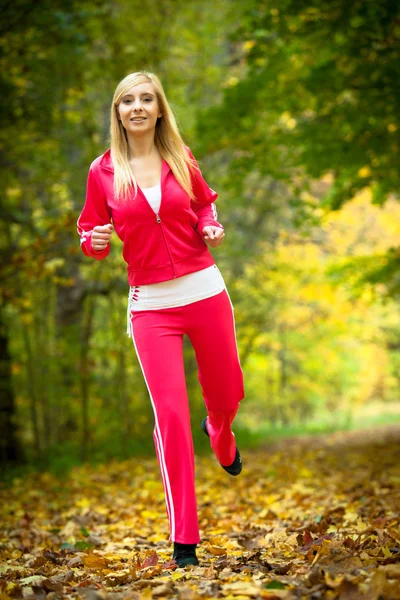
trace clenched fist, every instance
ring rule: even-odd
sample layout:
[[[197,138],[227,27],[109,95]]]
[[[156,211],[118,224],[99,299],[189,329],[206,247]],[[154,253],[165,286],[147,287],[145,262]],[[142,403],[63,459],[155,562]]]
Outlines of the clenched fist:
[[[92,248],[97,251],[101,251],[106,248],[110,241],[113,228],[112,223],[102,226],[95,226],[92,233]]]
[[[213,226],[207,226],[203,228],[204,239],[209,246],[214,247],[219,246],[222,242],[225,236],[224,230],[221,228]]]

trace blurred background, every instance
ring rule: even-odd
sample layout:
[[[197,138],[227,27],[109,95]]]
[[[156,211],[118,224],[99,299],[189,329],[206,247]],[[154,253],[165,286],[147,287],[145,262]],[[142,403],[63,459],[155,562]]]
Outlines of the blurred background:
[[[212,1],[144,0],[42,0],[38,2],[18,0],[0,2],[1,315],[1,350],[0,447],[3,466],[61,471],[76,463],[154,454],[152,409],[131,341],[126,334],[127,275],[119,241],[114,234],[111,255],[99,263],[82,255],[75,225],[85,199],[86,176],[91,162],[108,148],[109,109],[116,84],[128,73],[145,68],[160,76],[187,144],[191,147],[210,186],[219,193],[218,214],[227,231],[223,246],[213,251],[235,306],[236,328],[247,392],[234,428],[241,447],[253,447],[281,436],[378,425],[400,419],[400,208],[399,199],[400,7],[396,1],[216,0]],[[209,447],[199,425],[205,413],[191,346],[185,345],[185,361],[196,453]]]

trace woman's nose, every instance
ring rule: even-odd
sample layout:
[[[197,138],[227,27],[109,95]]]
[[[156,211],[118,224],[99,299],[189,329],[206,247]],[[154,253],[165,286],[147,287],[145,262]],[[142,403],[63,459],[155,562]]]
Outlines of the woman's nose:
[[[141,104],[140,99],[138,99],[134,101],[133,106],[134,110],[141,110],[142,108]]]

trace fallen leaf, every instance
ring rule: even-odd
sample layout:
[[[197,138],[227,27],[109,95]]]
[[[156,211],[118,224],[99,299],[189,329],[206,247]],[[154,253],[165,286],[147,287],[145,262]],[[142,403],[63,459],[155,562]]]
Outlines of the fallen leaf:
[[[238,581],[240,582],[235,582],[222,585],[222,591],[224,595],[228,594],[241,595],[251,597],[257,597],[260,593],[261,588],[251,583]]]
[[[106,569],[108,566],[108,560],[104,557],[100,555],[96,554],[88,554],[82,558],[83,562],[85,566],[94,569]]]
[[[227,553],[226,549],[222,547],[210,545],[208,545],[207,548],[208,551],[212,554],[216,556],[218,556],[223,555]]]

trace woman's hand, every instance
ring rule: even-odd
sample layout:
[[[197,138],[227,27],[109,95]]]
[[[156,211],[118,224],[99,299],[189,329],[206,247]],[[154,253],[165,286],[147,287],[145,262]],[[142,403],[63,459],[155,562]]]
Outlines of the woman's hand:
[[[224,230],[222,228],[213,226],[207,226],[203,228],[204,239],[210,247],[215,247],[219,246],[222,242],[225,236]]]
[[[101,251],[105,249],[110,241],[113,228],[112,223],[102,226],[94,226],[92,234],[92,246],[93,250],[97,251]]]

